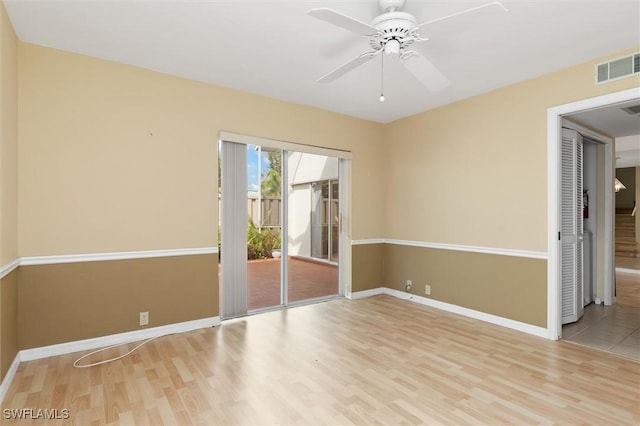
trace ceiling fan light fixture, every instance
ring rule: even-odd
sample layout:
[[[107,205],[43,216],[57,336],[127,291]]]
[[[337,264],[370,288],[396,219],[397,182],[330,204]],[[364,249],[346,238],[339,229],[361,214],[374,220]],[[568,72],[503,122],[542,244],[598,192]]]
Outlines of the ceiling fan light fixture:
[[[400,48],[400,43],[399,41],[395,39],[390,39],[392,40],[387,41],[384,47],[384,52],[386,55],[395,54],[399,54]]]
[[[616,178],[615,180],[614,187],[616,193],[620,191],[621,190],[626,189],[626,187],[621,181]]]

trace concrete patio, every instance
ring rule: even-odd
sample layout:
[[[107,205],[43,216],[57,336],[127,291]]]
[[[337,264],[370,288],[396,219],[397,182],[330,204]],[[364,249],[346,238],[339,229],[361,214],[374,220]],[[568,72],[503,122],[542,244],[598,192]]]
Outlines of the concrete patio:
[[[289,257],[288,282],[289,286],[288,293],[289,302],[294,302],[314,298],[338,294],[338,269],[337,265],[294,257]],[[276,306],[280,305],[280,277],[281,259],[262,259],[248,261],[248,309],[251,310]]]

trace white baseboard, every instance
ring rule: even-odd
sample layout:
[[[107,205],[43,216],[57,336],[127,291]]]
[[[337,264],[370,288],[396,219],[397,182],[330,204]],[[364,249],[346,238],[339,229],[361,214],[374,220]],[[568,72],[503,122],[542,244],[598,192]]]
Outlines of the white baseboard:
[[[43,358],[99,348],[108,346],[133,342],[159,336],[184,332],[221,325],[220,316],[201,319],[139,330],[94,338],[36,348],[23,350],[19,352],[20,361],[29,361]]]
[[[17,371],[20,364],[20,354],[18,353],[15,357],[0,385],[0,403],[2,403],[7,392]]]
[[[620,268],[616,267],[615,270],[616,272],[628,274],[640,275],[640,270],[636,269]]]
[[[352,293],[350,299],[355,300],[382,294],[417,303],[445,311],[490,323],[548,339],[552,339],[549,334],[548,330],[544,328],[482,312],[447,303],[421,296],[385,287],[384,287]]]
[[[216,316],[202,319],[178,323],[111,335],[77,341],[24,350],[19,351],[1,383],[0,384],[0,404],[5,396],[21,362],[34,360],[54,356],[61,355],[115,345],[128,343],[165,335],[192,331],[197,329],[213,327],[221,324],[220,316]]]
[[[380,287],[379,288],[349,293],[346,296],[347,299],[354,300],[361,299],[383,294],[383,289],[384,288]]]

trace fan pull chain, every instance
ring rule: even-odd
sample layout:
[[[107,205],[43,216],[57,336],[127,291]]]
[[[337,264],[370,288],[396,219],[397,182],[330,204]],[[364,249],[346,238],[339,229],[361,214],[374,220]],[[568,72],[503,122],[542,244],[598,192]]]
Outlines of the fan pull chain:
[[[379,98],[380,102],[383,102],[385,100],[384,91],[384,52],[381,56],[381,93]]]

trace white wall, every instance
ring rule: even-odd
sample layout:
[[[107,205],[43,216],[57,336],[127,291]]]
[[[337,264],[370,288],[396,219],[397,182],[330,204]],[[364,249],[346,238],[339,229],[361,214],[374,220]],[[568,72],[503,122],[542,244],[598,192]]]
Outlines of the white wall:
[[[616,168],[635,167],[640,166],[640,135],[633,135],[629,136],[619,137],[615,139],[615,148],[617,161],[616,162]]]
[[[589,275],[585,274],[585,285],[583,294],[585,305],[594,301],[597,292],[595,287],[597,282],[598,272],[597,263],[598,221],[598,204],[599,200],[598,181],[598,149],[597,144],[585,141],[584,145],[583,182],[585,190],[588,190],[589,198],[589,215],[584,221],[584,230],[591,232],[591,253],[585,260],[585,268],[590,267]],[[590,276],[591,280],[590,284],[591,288],[587,288],[586,276]],[[591,261],[589,265],[587,259]],[[585,255],[587,254],[585,246]]]
[[[338,178],[338,159],[319,155],[295,152],[289,152],[288,157],[289,201],[288,207],[289,225],[288,254],[293,255],[311,257],[311,225],[310,220],[312,196],[312,190],[308,183]]]
[[[291,185],[306,183],[330,179],[337,179],[338,175],[338,159],[319,155],[295,152],[291,152],[288,158],[288,171],[289,181]]]
[[[310,250],[311,246],[310,217],[309,213],[311,208],[311,189],[309,184],[302,184],[289,187],[288,214],[289,235],[288,242],[288,255],[311,257]]]

